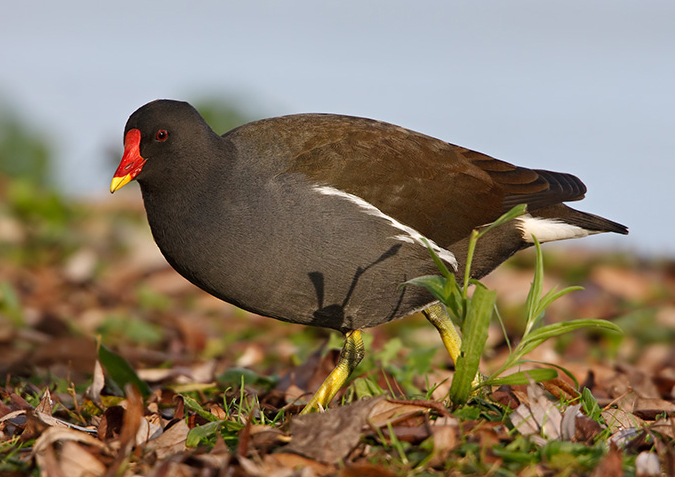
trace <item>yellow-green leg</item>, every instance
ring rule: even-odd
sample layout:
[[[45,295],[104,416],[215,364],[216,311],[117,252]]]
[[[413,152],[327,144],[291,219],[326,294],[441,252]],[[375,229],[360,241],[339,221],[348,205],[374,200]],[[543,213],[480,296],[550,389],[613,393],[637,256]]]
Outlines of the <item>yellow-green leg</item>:
[[[436,303],[423,310],[423,315],[436,327],[440,335],[444,345],[449,353],[452,360],[456,365],[461,352],[462,340],[454,324],[448,315],[443,305],[439,303]],[[482,377],[479,371],[473,381],[474,386],[480,384]]]
[[[306,414],[312,411],[325,408],[344,384],[350,375],[365,355],[365,350],[359,329],[346,333],[345,342],[341,351],[338,362],[335,368],[322,384],[310,401],[301,412],[301,414]]]
[[[443,305],[439,303],[435,303],[423,311],[424,316],[437,328],[443,342],[453,361],[456,364],[461,352],[461,338],[458,333],[454,324],[448,315]]]

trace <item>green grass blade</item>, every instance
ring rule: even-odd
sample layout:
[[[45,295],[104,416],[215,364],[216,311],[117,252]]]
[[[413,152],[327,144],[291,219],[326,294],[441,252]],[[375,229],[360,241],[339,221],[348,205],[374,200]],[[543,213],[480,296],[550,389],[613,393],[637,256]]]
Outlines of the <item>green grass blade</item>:
[[[552,337],[557,336],[582,328],[599,328],[620,333],[623,333],[620,327],[613,323],[606,320],[598,319],[581,319],[568,322],[555,323],[541,327],[533,332],[523,340],[523,344],[531,340],[544,340]]]
[[[462,330],[463,338],[460,356],[457,361],[456,368],[450,391],[450,396],[453,403],[457,405],[467,402],[472,388],[473,381],[478,371],[481,356],[484,349],[488,334],[488,329],[496,299],[496,292],[489,290],[482,285],[476,287],[472,298],[468,306],[466,319]]]
[[[183,401],[186,408],[195,412],[203,418],[207,420],[212,422],[219,421],[219,418],[209,411],[205,410],[196,400],[186,395],[181,395]]]
[[[433,249],[429,243],[425,238],[422,238],[423,243],[426,245],[437,267],[441,272],[443,276],[447,278],[453,275],[448,269],[445,264],[438,256]]]
[[[518,217],[527,213],[527,208],[526,204],[521,204],[514,207],[510,210],[501,216],[495,221],[480,231],[478,238],[482,236],[490,230]]]
[[[588,388],[584,388],[582,392],[581,398],[581,402],[584,410],[587,416],[592,419],[596,421],[600,419],[602,411],[597,401]]]
[[[526,385],[535,382],[541,382],[553,379],[559,376],[557,370],[549,368],[543,369],[534,369],[526,371],[521,371],[502,377],[490,378],[481,384],[488,386],[513,385]]]
[[[544,326],[527,335],[519,345],[516,351],[520,358],[533,350],[546,340],[582,328],[599,328],[620,333],[623,331],[615,324],[605,320],[595,319],[581,319],[568,322],[557,323]]]
[[[527,336],[533,328],[537,321],[541,313],[537,314],[539,310],[538,304],[543,290],[543,258],[540,244],[536,237],[533,237],[536,250],[536,257],[533,281],[530,288],[526,301],[526,314],[527,312],[526,326],[524,336]]]
[[[120,389],[124,389],[127,384],[134,384],[144,397],[149,396],[152,392],[148,384],[139,377],[129,363],[121,356],[101,344],[98,352],[99,360],[112,380],[118,385]]]
[[[431,275],[427,275],[411,279],[403,283],[403,285],[413,285],[426,288],[434,297],[443,303],[447,302],[446,289],[446,278],[439,276]]]
[[[583,287],[579,286],[571,286],[563,289],[557,292],[555,287],[548,292],[542,297],[537,306],[537,310],[534,312],[537,316],[541,315],[550,305],[561,297],[569,293],[574,291],[583,290]]]
[[[210,436],[217,432],[220,426],[220,422],[211,422],[201,426],[197,426],[190,430],[186,439],[185,443],[186,447],[191,448],[196,447],[202,440],[206,440]]]
[[[465,267],[464,274],[462,292],[462,299],[466,302],[468,298],[468,288],[470,277],[470,273],[475,249],[479,235],[479,233],[477,230],[473,230],[470,237]]]
[[[463,297],[463,293],[454,276],[446,280],[446,287],[445,291],[446,295],[446,300],[442,302],[446,307],[451,318],[459,327],[463,326],[464,319],[466,312],[467,301]]]
[[[569,370],[562,366],[552,363],[534,360],[521,360],[522,363],[533,363],[550,367],[554,368],[566,375],[573,383],[575,388],[579,390],[579,383],[576,377]]]

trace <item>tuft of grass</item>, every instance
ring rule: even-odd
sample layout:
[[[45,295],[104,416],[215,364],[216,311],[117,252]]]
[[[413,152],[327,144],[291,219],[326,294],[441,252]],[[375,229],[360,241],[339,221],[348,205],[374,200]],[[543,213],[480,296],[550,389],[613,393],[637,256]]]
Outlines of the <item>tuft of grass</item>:
[[[450,401],[456,406],[467,402],[471,394],[486,386],[525,384],[549,380],[558,376],[558,369],[571,376],[569,372],[560,367],[545,363],[549,368],[519,371],[503,376],[505,372],[529,362],[524,357],[549,339],[580,329],[596,328],[621,333],[621,328],[609,321],[598,319],[583,319],[544,325],[543,320],[547,307],[566,294],[583,288],[575,286],[559,290],[555,287],[543,294],[543,257],[539,241],[534,238],[536,252],[534,277],[526,300],[525,325],[522,337],[516,347],[512,348],[506,361],[492,374],[484,379],[477,379],[480,361],[485,349],[488,330],[495,308],[496,294],[477,280],[471,279],[471,267],[477,241],[490,230],[526,213],[526,205],[519,205],[510,210],[489,226],[481,230],[474,230],[471,234],[462,287],[427,242],[428,248],[440,272],[441,276],[425,276],[412,279],[404,284],[425,287],[444,305],[450,318],[461,331],[462,336],[461,353],[457,363],[450,392]],[[475,288],[473,296],[469,298],[468,289],[472,284]]]

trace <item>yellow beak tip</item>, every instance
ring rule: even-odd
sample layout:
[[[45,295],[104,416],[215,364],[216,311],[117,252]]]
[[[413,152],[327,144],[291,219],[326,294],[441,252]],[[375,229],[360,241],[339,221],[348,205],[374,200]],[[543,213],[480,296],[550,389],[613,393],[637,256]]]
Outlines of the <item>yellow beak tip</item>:
[[[131,181],[131,176],[132,175],[128,174],[122,177],[113,177],[110,188],[110,192],[113,193]]]

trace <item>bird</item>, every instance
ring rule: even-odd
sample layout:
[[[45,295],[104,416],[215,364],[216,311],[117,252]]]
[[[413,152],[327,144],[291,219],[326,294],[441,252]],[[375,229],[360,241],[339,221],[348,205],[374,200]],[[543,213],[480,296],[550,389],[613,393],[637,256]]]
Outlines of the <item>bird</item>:
[[[479,280],[516,252],[539,242],[578,238],[602,232],[629,233],[626,226],[570,207],[564,203],[583,199],[587,189],[575,175],[521,167],[390,123],[360,117],[320,113],[296,114],[253,121],[220,135],[213,131],[195,108],[186,102],[158,99],[142,106],[130,116],[124,129],[124,154],[111,182],[111,194],[132,180],[138,181],[154,242],[170,265],[186,279],[217,298],[251,312],[283,321],[337,330],[346,336],[337,365],[301,412],[325,409],[365,354],[360,331],[420,312],[437,328],[454,362],[459,354],[457,330],[434,297],[423,287],[400,286],[415,277],[439,273],[427,245],[451,271],[464,270],[471,231],[486,227],[515,205],[526,204],[527,213],[486,232],[475,248],[470,276]]]

